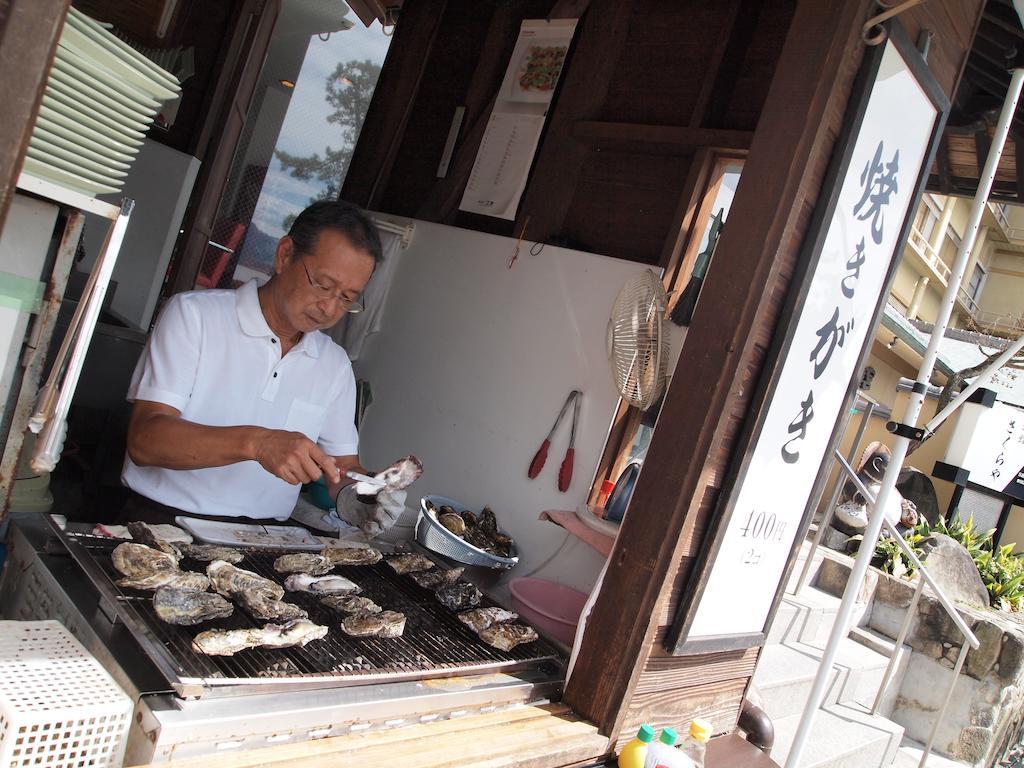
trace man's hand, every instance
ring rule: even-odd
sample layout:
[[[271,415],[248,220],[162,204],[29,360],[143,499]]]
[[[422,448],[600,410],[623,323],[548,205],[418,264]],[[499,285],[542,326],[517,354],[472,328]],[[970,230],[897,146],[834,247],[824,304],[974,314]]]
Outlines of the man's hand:
[[[341,479],[341,474],[334,460],[304,435],[300,433],[278,430],[267,430],[256,446],[255,458],[264,469],[292,485],[313,482],[323,475],[329,484],[337,484]]]

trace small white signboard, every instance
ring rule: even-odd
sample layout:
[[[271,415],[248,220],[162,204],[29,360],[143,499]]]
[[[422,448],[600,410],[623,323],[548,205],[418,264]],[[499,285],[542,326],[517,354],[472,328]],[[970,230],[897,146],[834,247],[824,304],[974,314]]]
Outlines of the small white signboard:
[[[877,67],[859,125],[855,124],[846,148],[845,165],[838,170],[826,215],[814,240],[804,295],[794,308],[789,333],[750,447],[696,586],[684,603],[677,652],[702,652],[719,647],[746,647],[760,643],[818,474],[833,441],[835,427],[873,329],[874,318],[900,248],[908,213],[917,196],[922,170],[930,152],[940,110],[912,72],[897,45],[889,39],[879,58],[864,65]]]

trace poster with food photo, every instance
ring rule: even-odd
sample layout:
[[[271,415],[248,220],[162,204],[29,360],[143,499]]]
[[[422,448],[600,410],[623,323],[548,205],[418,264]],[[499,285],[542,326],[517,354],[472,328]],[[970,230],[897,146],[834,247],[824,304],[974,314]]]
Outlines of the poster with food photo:
[[[523,23],[517,43],[512,55],[498,100],[506,99],[510,101],[546,104],[550,101],[560,76],[575,28],[575,20],[553,20],[549,21],[528,21]]]

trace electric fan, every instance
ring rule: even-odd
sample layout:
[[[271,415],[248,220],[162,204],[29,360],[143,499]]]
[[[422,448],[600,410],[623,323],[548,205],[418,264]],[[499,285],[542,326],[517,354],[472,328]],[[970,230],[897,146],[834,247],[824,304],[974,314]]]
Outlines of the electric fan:
[[[645,410],[655,403],[665,386],[667,369],[668,349],[665,319],[668,298],[660,279],[649,268],[625,284],[615,300],[608,326],[608,352],[616,385],[622,397],[632,405]]]

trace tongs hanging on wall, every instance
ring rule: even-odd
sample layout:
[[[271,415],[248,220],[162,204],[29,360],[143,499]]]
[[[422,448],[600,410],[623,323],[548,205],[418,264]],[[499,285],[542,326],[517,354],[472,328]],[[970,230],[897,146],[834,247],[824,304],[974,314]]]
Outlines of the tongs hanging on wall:
[[[581,390],[573,390],[569,394],[558,415],[551,429],[534,456],[528,468],[528,478],[532,479],[536,478],[544,466],[553,436],[569,408],[573,404],[573,418],[569,445],[559,471],[558,480],[558,489],[562,492],[567,491],[572,479],[574,460],[574,445],[577,426],[579,417],[582,394]]]

